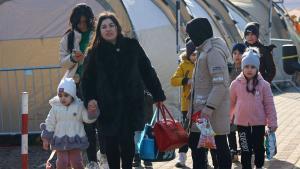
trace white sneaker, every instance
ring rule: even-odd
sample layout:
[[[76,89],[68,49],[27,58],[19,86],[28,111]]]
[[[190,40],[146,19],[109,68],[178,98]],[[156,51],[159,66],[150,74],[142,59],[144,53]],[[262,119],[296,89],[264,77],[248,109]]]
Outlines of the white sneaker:
[[[97,163],[93,161],[89,162],[86,166],[86,169],[100,169],[98,163]]]
[[[187,157],[186,153],[179,153],[179,156],[178,161],[175,166],[178,168],[182,168],[186,166],[185,163],[186,163]]]
[[[96,156],[97,154],[97,159],[99,162],[101,158],[101,154],[100,150],[98,150]]]
[[[100,169],[109,169],[108,161],[107,160],[107,156],[105,154],[101,154],[99,150],[97,153],[97,158],[99,161],[99,163]]]

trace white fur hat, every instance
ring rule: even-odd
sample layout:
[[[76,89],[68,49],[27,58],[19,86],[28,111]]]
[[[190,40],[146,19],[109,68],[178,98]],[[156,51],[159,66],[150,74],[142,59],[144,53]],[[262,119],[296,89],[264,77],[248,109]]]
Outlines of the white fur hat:
[[[73,97],[74,98],[76,98],[76,86],[74,80],[71,78],[65,78],[63,79],[62,79],[58,86],[57,91],[57,93],[63,92],[67,93]]]

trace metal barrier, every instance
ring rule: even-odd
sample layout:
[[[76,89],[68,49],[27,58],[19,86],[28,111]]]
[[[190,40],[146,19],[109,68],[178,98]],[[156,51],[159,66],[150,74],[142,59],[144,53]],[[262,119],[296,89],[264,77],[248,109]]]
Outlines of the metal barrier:
[[[21,122],[21,107],[19,106],[21,101],[21,93],[26,90],[29,94],[29,110],[30,114],[29,119],[29,133],[34,133],[40,131],[39,127],[39,123],[44,120],[50,108],[48,102],[56,93],[56,89],[59,82],[63,75],[61,66],[56,65],[52,66],[39,66],[35,67],[13,68],[0,68],[0,134],[20,134]]]
[[[276,75],[272,82],[272,84],[279,92],[283,92],[282,91],[279,87],[278,84],[283,83],[290,83],[293,87],[299,91],[300,91],[297,87],[293,81],[293,75],[289,75],[285,72],[283,68],[282,53],[282,45],[288,44],[292,44],[294,43],[292,40],[288,39],[271,39],[272,44],[274,44],[278,47],[273,49],[273,56],[274,62],[276,66]]]

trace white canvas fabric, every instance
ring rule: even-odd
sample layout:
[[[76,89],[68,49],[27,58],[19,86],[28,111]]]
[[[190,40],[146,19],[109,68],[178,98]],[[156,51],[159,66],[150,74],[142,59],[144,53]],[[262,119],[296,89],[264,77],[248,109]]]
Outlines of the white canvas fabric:
[[[164,90],[167,97],[166,101],[170,109],[175,112],[178,112],[178,105],[179,89],[171,86],[170,83],[170,79],[172,75],[175,71],[178,65],[178,54],[176,54],[176,33],[174,28],[164,13],[160,11],[158,7],[152,2],[148,0],[123,0],[124,4],[126,8],[134,28],[136,32],[137,37],[141,45],[144,49],[151,62],[157,73],[162,84]],[[180,38],[180,46],[183,47],[184,45],[183,41]]]
[[[78,3],[87,3],[92,9],[96,17],[101,11],[105,11],[104,10],[100,3],[95,0],[9,0],[1,4],[0,5],[0,40],[29,39],[41,38],[56,37],[62,36],[66,31],[68,27],[68,23],[69,17],[74,6]]]

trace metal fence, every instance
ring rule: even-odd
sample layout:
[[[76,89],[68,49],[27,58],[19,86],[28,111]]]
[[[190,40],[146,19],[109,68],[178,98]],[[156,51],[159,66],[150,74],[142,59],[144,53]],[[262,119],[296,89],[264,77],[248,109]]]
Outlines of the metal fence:
[[[294,75],[289,75],[285,72],[283,68],[282,53],[282,46],[286,44],[294,44],[294,42],[292,40],[288,39],[271,39],[272,44],[274,44],[277,46],[273,51],[273,56],[274,62],[276,66],[276,75],[272,82],[272,84],[278,91],[282,92],[283,91],[279,88],[278,84],[285,83],[289,83],[299,91],[299,89],[298,89],[293,81],[293,76],[296,76]]]
[[[55,65],[53,66],[41,66],[35,67],[13,68],[0,68],[0,134],[16,134],[20,133],[21,121],[21,92],[25,91],[29,93],[29,133],[39,132],[39,125],[45,118],[48,112],[50,107],[48,102],[56,93],[56,89],[59,82],[63,75],[63,69],[59,66]]]

